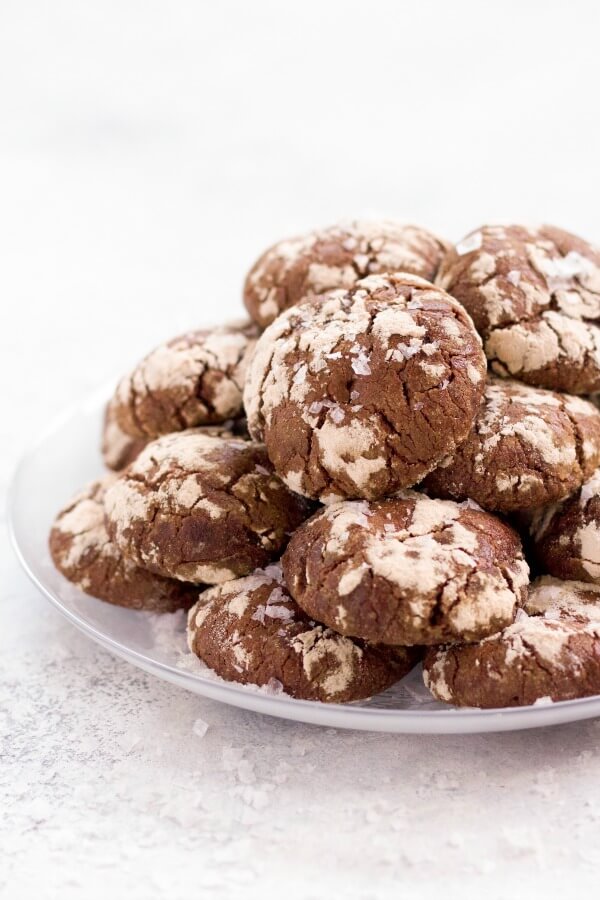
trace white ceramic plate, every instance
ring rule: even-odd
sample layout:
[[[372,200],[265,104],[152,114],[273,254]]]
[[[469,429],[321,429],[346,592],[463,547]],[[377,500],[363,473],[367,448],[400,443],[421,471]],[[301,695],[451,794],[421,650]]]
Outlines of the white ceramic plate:
[[[95,641],[135,665],[178,686],[219,701],[266,714],[324,726],[401,733],[469,733],[530,728],[568,722],[600,715],[600,697],[522,708],[499,710],[454,709],[434,701],[423,685],[419,668],[391,689],[367,701],[345,705],[300,701],[262,689],[224,682],[188,653],[185,645],[183,612],[163,617],[113,607],[80,592],[53,568],[47,547],[47,535],[56,512],[81,486],[100,475],[103,469],[98,449],[104,403],[109,392],[101,391],[83,405],[63,415],[43,435],[22,460],[14,476],[9,499],[9,521],[13,542],[20,560],[31,579],[64,616]]]

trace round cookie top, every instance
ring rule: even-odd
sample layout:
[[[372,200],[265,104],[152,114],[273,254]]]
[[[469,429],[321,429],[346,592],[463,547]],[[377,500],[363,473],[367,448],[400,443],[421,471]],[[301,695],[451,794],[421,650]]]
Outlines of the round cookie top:
[[[518,510],[529,510],[564,498],[573,493],[600,463],[600,413],[594,405],[580,398],[532,388],[513,381],[490,379],[486,385],[483,402],[470,435],[423,483],[424,489],[435,496],[461,500],[469,497],[486,509],[507,513]]]
[[[191,606],[197,597],[197,587],[150,573],[125,557],[117,546],[110,539],[105,526],[104,498],[107,490],[114,482],[116,476],[110,475],[102,480],[92,483],[77,495],[58,515],[50,532],[49,545],[52,558],[57,569],[81,590],[95,597],[120,606],[157,612],[168,612]]]
[[[500,375],[514,377],[533,385],[578,394],[600,390],[600,331],[596,322],[600,317],[600,251],[580,238],[552,226],[533,229],[520,226],[485,226],[472,233],[446,255],[436,281],[467,308],[484,340],[485,349],[493,370]]]
[[[518,611],[516,621],[502,631],[475,644],[433,648],[427,652],[424,665],[424,682],[436,698],[455,705],[489,708],[528,705],[545,698],[556,701],[580,698],[600,693],[600,586],[542,577],[532,584],[524,609]]]
[[[363,501],[343,502],[327,507],[302,525],[293,535],[281,561],[290,592],[306,613],[343,634],[388,644],[427,645],[456,640],[475,640],[494,632],[513,621],[515,609],[525,593],[529,572],[518,537],[507,525],[473,505],[431,499],[413,491],[400,497],[372,503]]]
[[[574,496],[560,504],[555,504],[537,511],[531,523],[531,529],[536,557],[545,570],[556,577],[600,584],[600,470],[597,470]]]
[[[335,291],[318,300],[306,302],[283,313],[260,337],[248,371],[244,397],[250,432],[257,439],[264,440],[275,470],[292,490],[327,503],[345,497],[376,499],[416,483],[468,436],[484,389],[486,364],[478,335],[464,309],[441,290],[413,275],[394,274],[371,276],[349,291]]]
[[[414,648],[388,648],[371,645],[345,637],[309,619],[287,593],[279,564],[203,592],[188,616],[188,640],[190,649],[223,678],[245,684],[280,685],[291,697],[329,702],[347,702],[368,697],[385,689],[410,671],[422,654]]]
[[[314,231],[304,236],[278,242],[261,256],[249,272],[244,285],[244,302],[253,320],[265,328],[283,311],[310,296],[322,294],[333,289],[350,289],[361,279],[372,274],[403,271],[433,281],[448,245],[423,228],[388,221],[372,222],[355,221]]]
[[[264,447],[238,438],[218,438],[193,429],[163,437],[151,442],[108,490],[105,501],[107,524],[111,537],[128,557],[153,572],[191,582],[219,583],[248,573],[258,566],[268,563],[282,548],[288,536],[308,514],[307,502],[290,492],[272,472]]]
[[[247,323],[235,323],[230,325],[186,333],[158,347],[142,360],[131,373],[123,378],[117,387],[112,403],[115,420],[122,431],[131,436],[149,439],[201,425],[222,423],[242,414],[242,393],[247,363],[258,333],[256,327]]]

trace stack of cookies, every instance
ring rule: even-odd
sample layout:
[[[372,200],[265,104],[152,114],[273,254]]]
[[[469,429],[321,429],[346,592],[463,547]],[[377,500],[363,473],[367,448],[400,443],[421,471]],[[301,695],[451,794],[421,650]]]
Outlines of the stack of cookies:
[[[102,449],[109,474],[77,495],[59,514],[50,533],[50,550],[57,568],[84,591],[110,603],[159,613],[187,608],[190,649],[225,680],[261,685],[277,682],[291,697],[332,702],[359,700],[390,687],[422,660],[425,683],[436,698],[455,705],[499,707],[600,694],[600,414],[593,397],[600,389],[600,251],[556,227],[482,226],[454,247],[421,228],[383,222],[331,227],[276,244],[257,261],[245,280],[244,301],[252,321],[188,333],[155,349],[121,380],[106,410]]]

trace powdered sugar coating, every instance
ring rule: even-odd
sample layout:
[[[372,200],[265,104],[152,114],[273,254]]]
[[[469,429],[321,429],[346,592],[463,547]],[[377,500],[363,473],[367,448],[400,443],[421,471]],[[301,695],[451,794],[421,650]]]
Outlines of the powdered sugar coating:
[[[49,545],[53,561],[61,573],[83,591],[95,597],[117,605],[156,612],[170,612],[176,609],[189,607],[196,599],[197,589],[189,585],[150,573],[127,558],[116,544],[110,540],[105,524],[105,512],[104,503],[106,492],[115,483],[116,475],[109,475],[101,481],[90,484],[70,501],[58,515],[50,532]]]
[[[600,585],[600,470],[596,470],[593,474],[572,497],[559,504],[538,510],[532,520],[530,527],[537,559],[545,571],[560,578],[573,579]]]
[[[427,653],[424,665],[424,681],[435,697],[454,704],[488,708],[531,704],[543,698],[559,701],[592,695],[600,691],[600,586],[574,581],[563,581],[549,577],[541,577],[531,585],[527,599],[513,624],[476,644],[434,648]]]
[[[430,281],[434,279],[447,244],[422,228],[388,221],[372,222],[357,221],[318,230],[300,237],[279,242],[265,252],[250,270],[244,286],[244,301],[251,316],[262,327],[266,327],[283,311],[307,298],[336,289],[350,289],[361,279],[372,274],[400,271],[420,276]]]
[[[107,404],[103,428],[101,449],[104,462],[109,469],[120,472],[135,459],[148,443],[149,439],[132,437],[123,431],[116,420],[115,413],[115,403],[114,399]],[[248,437],[244,417],[233,420],[229,419],[218,425],[201,426],[199,430],[208,436],[221,437]]]
[[[242,392],[247,364],[258,332],[255,327],[247,323],[234,323],[209,330],[188,332],[158,347],[142,360],[131,373],[120,381],[112,402],[115,420],[123,432],[132,436],[148,439],[200,425],[222,423],[242,414]]]
[[[108,526],[111,536],[128,556],[154,572],[193,582],[217,583],[245,574],[259,564],[266,564],[283,546],[288,534],[309,514],[306,502],[291,493],[272,472],[264,447],[241,439],[210,437],[197,428],[163,437],[151,442],[108,491],[105,502]]]
[[[600,251],[580,238],[551,226],[532,229],[519,226],[486,226],[475,232],[479,240],[461,242],[462,252],[450,251],[440,267],[437,282],[465,305],[484,339],[485,350],[494,371],[501,376],[512,376],[533,385],[574,393],[588,393],[600,389],[600,330],[597,323],[600,318]]]
[[[257,570],[249,576],[209,589],[202,594],[188,616],[188,642],[191,650],[223,677],[233,681],[263,685],[276,679],[290,696],[328,702],[344,702],[364,698],[383,690],[402,677],[413,667],[420,654],[408,648],[385,648],[372,646],[343,636],[309,619],[291,598],[284,584],[280,567],[272,566],[266,570]]]
[[[533,509],[563,499],[579,488],[600,462],[600,414],[594,405],[579,398],[537,389],[514,382],[491,378],[486,386],[484,398],[470,435],[457,451],[425,479],[424,488],[435,496],[459,499],[472,498],[486,509],[504,512]]]
[[[469,433],[484,387],[485,359],[478,337],[465,311],[446,294],[414,275],[375,275],[360,281],[352,291],[337,291],[284,312],[260,337],[249,369],[244,396],[250,431],[256,439],[263,440],[276,471],[293,490],[326,502],[342,497],[379,498],[416,483]]]
[[[528,571],[518,537],[510,528],[483,511],[448,501],[435,500],[414,492],[406,492],[399,497],[378,502],[348,501],[330,505],[307,521],[294,533],[282,560],[287,584],[294,598],[308,614],[345,634],[391,644],[434,644],[445,640],[476,639],[510,623],[528,583]]]

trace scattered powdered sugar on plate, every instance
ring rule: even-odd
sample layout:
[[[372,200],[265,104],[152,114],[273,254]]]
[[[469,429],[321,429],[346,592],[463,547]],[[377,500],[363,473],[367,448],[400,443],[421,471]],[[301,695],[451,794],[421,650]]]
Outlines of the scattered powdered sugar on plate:
[[[193,723],[192,730],[195,736],[199,738],[203,738],[206,734],[209,728],[209,724],[201,718],[197,718]]]
[[[552,705],[554,701],[549,696],[545,696],[539,698],[534,701],[533,706],[545,706]]]

